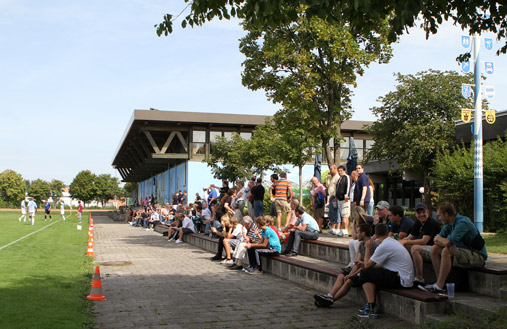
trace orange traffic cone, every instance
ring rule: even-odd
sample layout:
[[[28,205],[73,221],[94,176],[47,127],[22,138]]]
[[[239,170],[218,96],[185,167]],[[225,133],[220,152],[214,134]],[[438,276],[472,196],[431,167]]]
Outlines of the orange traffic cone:
[[[93,246],[94,244],[93,235],[89,237],[88,244],[91,242]]]
[[[93,248],[93,244],[89,239],[88,246],[88,247],[86,255],[87,256],[95,257]]]
[[[105,296],[102,293],[101,281],[100,274],[99,266],[96,266],[96,269],[93,278],[90,295],[87,296],[87,299],[97,301],[106,300]]]

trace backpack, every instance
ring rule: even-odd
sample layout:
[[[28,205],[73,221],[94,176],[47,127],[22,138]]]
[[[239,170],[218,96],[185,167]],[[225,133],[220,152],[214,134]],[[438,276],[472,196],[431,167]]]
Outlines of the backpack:
[[[325,203],[325,198],[323,194],[318,192],[315,198],[314,207],[316,209],[324,207]]]

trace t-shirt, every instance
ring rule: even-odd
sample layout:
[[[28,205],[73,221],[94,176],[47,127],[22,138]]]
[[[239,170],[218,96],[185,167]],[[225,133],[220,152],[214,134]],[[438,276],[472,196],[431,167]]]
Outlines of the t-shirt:
[[[61,206],[61,210],[64,210],[65,204],[62,202],[60,206]]]
[[[247,195],[246,188],[244,187],[241,189],[240,190],[238,194],[241,194],[239,198],[237,198],[237,202],[241,201],[245,201],[247,197],[246,193]]]
[[[196,231],[195,226],[191,218],[189,217],[184,217],[183,223],[182,224],[182,228],[186,228],[191,230],[191,231],[195,233]]]
[[[457,214],[452,224],[445,224],[439,234],[439,235],[448,239],[450,243],[454,245],[459,248],[467,249],[471,249],[472,242],[478,233],[477,229],[470,219],[467,217]],[[488,257],[487,253],[486,245],[484,245],[482,249],[477,252],[483,256],[486,261]]]
[[[47,202],[45,204],[45,210],[49,210],[50,208],[50,204],[51,203]]]
[[[336,185],[340,177],[338,173],[336,175],[332,176],[327,185],[328,187],[328,195],[331,196],[335,196],[336,194]]]
[[[78,212],[80,212],[81,214],[82,210],[82,206],[80,203],[78,206]]]
[[[366,247],[364,243],[365,242],[360,242],[359,246],[358,251],[361,255],[362,258],[360,259],[364,260],[365,257]],[[374,239],[374,244],[372,252],[372,256],[373,255],[376,249],[379,245],[379,243],[375,240]]]
[[[414,272],[414,267],[411,256],[405,247],[397,241],[389,237],[382,241],[382,243],[376,248],[375,252],[370,259],[377,264],[382,265],[382,267],[393,272],[397,272],[400,278],[400,282],[403,287],[412,287],[415,275]]]
[[[237,224],[235,228],[233,230],[231,234],[234,236],[234,239],[238,239],[239,241],[243,241],[243,235],[242,230],[243,232],[243,226],[241,224]]]
[[[324,199],[325,200],[326,198],[326,190],[324,186],[320,183],[318,183],[318,185],[314,187],[313,186],[312,192],[315,196],[314,203],[315,201],[315,206],[317,203],[317,201],[318,195],[316,194],[320,193],[323,195]],[[323,207],[325,203],[327,203],[324,200],[324,204],[322,205]]]
[[[253,237],[255,239],[254,242],[254,243],[258,243],[260,241],[261,235],[260,231],[257,226],[256,223],[252,223],[246,234],[250,241]],[[250,242],[252,242],[251,240]]]
[[[233,197],[227,196],[224,201],[221,205],[220,207],[220,211],[218,211],[222,214],[226,214],[227,213],[227,209],[225,208],[225,204],[228,204],[229,208],[231,206],[232,198]]]
[[[427,235],[431,237],[427,244],[428,245],[433,245],[434,243],[434,237],[440,232],[441,228],[439,223],[434,219],[430,217],[423,226],[419,220],[417,220],[414,224],[411,233],[415,238],[416,239],[422,239],[424,235]]]
[[[278,229],[272,225],[268,227],[272,228],[270,229],[273,229],[276,234],[277,234],[279,240],[280,238],[280,237]]]
[[[390,222],[392,223],[390,230],[390,232],[395,233],[399,233],[403,232],[409,235],[412,231],[413,225],[414,227],[414,223],[412,220],[405,216],[403,216],[400,222],[400,224],[395,224],[394,222]]]
[[[218,197],[218,192],[215,188],[209,192],[209,195],[208,200],[211,201],[211,199]]]
[[[29,211],[35,211],[36,207],[37,209],[37,204],[33,201],[29,201],[28,206]]]
[[[208,207],[204,209],[203,209],[201,214],[202,218],[205,218],[203,219],[207,220],[211,219],[212,214],[209,208]]]
[[[22,200],[21,203],[21,208],[24,208],[22,209],[26,208],[26,205],[24,200]]]
[[[354,192],[354,200],[352,201],[357,202],[358,206],[361,200],[362,192],[363,187],[370,187],[369,186],[369,181],[368,176],[364,173],[362,173],[358,178],[355,185]],[[365,199],[364,200],[365,204],[369,203],[370,201],[370,192],[369,188],[367,188],[366,191]]]
[[[297,219],[297,223],[303,224],[301,225],[307,224],[306,229],[305,231],[312,232],[319,232],[319,228],[318,224],[312,216],[305,212],[301,217]]]
[[[289,200],[288,199],[289,193],[289,189],[291,186],[290,182],[286,179],[279,179],[273,184],[273,188],[275,192],[275,199]]]
[[[155,212],[151,214],[151,219],[154,221],[158,221],[159,219],[159,214]]]
[[[262,232],[261,234],[262,238],[268,238],[269,240],[269,246],[274,249],[278,252],[280,253],[281,251],[281,245],[278,237],[274,230],[269,227],[266,227]]]
[[[256,201],[262,201],[264,200],[265,188],[261,185],[255,185],[251,190],[251,192],[253,196],[253,200]]]

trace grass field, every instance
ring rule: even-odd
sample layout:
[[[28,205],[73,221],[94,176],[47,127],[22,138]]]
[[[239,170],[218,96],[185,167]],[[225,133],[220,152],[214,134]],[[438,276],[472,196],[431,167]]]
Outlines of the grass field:
[[[90,292],[91,279],[93,271],[91,257],[85,256],[88,236],[88,213],[83,213],[83,230],[77,231],[77,218],[72,217],[49,226],[50,221],[45,222],[43,214],[36,214],[35,226],[18,222],[20,212],[0,212],[0,271],[0,328],[93,328],[93,316],[90,302],[85,298]],[[3,249],[2,247],[48,225],[48,227]],[[60,220],[60,213],[53,215],[53,222]]]

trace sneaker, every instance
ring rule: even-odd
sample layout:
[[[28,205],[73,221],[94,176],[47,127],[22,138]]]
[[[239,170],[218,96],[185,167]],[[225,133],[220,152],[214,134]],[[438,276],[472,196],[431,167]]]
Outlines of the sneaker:
[[[421,279],[415,278],[413,282],[413,286],[425,286],[428,284],[423,280],[425,279]]]
[[[347,229],[344,229],[342,232],[344,236],[348,236],[349,234]]]
[[[434,293],[444,293],[445,291],[439,288],[436,284],[431,284],[423,286],[418,286],[419,289],[427,292]]]
[[[217,261],[222,260],[222,256],[220,255],[216,255],[212,257],[211,258],[212,261]]]
[[[219,263],[224,264],[229,264],[227,265],[233,264],[233,260],[231,259],[225,259],[223,260]]]
[[[146,228],[146,231],[150,231],[150,229],[148,228]]]
[[[175,243],[178,244],[183,243],[183,241],[178,239],[178,241],[177,239]]]
[[[339,237],[343,237],[344,235],[343,231],[341,230],[339,231],[335,234]]]
[[[379,316],[376,311],[376,307],[371,308],[367,306],[366,306],[363,312],[359,312],[357,315],[358,317],[363,318],[375,319],[379,317]]]
[[[296,257],[298,254],[294,252],[290,252],[284,256],[288,257]]]
[[[234,264],[228,268],[231,270],[241,270],[244,268],[240,265]]]
[[[362,308],[357,311],[360,313],[361,313],[365,311],[367,308],[368,310],[368,303],[366,303]]]
[[[329,232],[328,233],[332,235],[335,235],[335,230],[333,229],[329,229]]]
[[[250,268],[250,269],[245,271],[246,273],[254,275],[255,274],[262,274],[262,271],[260,271],[256,268]]]
[[[247,268],[243,268],[243,271],[246,272],[252,271],[254,268],[250,266],[245,267]]]
[[[175,240],[176,239],[172,238],[167,241],[170,242],[171,242]]]
[[[330,297],[323,295],[314,295],[315,305],[319,306],[320,307],[327,307],[331,306],[334,302],[334,300]]]

